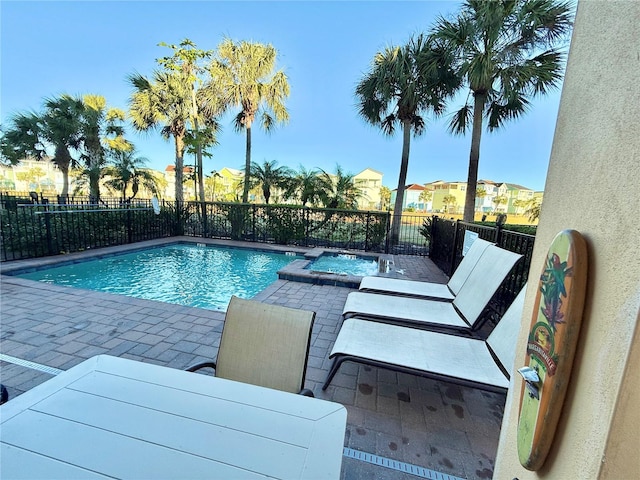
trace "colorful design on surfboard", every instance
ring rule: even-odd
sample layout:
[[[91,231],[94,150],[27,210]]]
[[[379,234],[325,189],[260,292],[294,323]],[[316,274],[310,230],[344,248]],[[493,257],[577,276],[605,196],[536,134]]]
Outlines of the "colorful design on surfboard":
[[[540,277],[526,350],[526,366],[519,370],[524,379],[521,397],[518,431],[518,454],[521,464],[529,470],[538,470],[543,464],[551,445],[564,400],[582,317],[586,279],[586,245],[583,238],[576,231],[563,231],[557,235],[549,249]]]

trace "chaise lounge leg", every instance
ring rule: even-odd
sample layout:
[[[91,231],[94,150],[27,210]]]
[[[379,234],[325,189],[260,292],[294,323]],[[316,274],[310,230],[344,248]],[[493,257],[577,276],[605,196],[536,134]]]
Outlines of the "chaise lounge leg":
[[[322,390],[326,390],[326,389],[337,372],[340,366],[346,359],[346,357],[340,356],[336,356],[330,370],[328,375],[322,387]]]

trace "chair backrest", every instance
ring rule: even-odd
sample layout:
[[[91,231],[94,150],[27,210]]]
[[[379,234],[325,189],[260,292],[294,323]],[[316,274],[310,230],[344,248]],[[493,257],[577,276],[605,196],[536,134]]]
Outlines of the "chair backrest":
[[[522,255],[503,249],[494,245],[490,245],[484,251],[457,295],[453,303],[458,310],[472,327],[476,324],[483,310],[487,305],[509,272]]]
[[[216,376],[242,382],[290,392],[299,393],[303,389],[315,312],[267,304],[256,301],[243,299],[233,296],[230,301],[227,311],[216,363]]]
[[[507,372],[511,373],[514,365],[517,339],[521,327],[526,287],[525,285],[495,327],[487,339],[487,343]]]
[[[482,254],[488,246],[492,245],[493,243],[477,238],[472,244],[467,253],[462,260],[451,277],[447,285],[453,294],[457,295],[459,291],[467,279],[476,264],[479,260]]]

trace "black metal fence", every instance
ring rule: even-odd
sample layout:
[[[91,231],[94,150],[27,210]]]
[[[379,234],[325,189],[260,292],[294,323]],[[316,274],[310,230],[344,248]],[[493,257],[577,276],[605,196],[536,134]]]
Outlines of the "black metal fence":
[[[509,230],[508,226],[499,225],[489,226],[449,220],[435,216],[431,218],[430,257],[442,271],[450,276],[455,270],[463,258],[462,254],[466,232],[472,232],[480,238],[494,243],[501,248],[518,253],[523,256],[514,267],[503,283],[490,304],[490,315],[496,314],[501,317],[527,280],[535,240],[535,236]]]
[[[103,202],[96,204],[81,203],[69,204],[38,204],[4,203],[0,209],[1,237],[0,247],[2,260],[11,260],[47,256],[109,246],[131,243],[139,241],[171,236],[175,229],[175,218],[168,209],[156,216],[150,202],[142,201],[123,205],[119,201]]]
[[[420,255],[428,254],[427,238],[419,231],[425,216],[403,216],[400,240],[397,245],[388,245],[391,216],[389,212],[322,209],[294,206],[268,205],[210,202],[185,202],[179,206],[174,202],[161,202],[159,215],[154,212],[151,201],[143,199],[126,202],[112,198],[102,198],[98,204],[85,197],[66,197],[63,203],[58,203],[56,198],[37,196],[0,195],[1,257],[3,261],[54,255],[177,235],[240,240],[312,247],[327,247],[368,251]]]

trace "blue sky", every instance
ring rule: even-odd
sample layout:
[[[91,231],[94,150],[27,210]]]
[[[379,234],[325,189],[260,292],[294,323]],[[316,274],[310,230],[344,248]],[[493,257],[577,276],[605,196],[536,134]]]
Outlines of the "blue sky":
[[[272,44],[279,51],[278,66],[288,75],[292,93],[287,102],[291,122],[267,134],[254,127],[252,160],[260,163],[269,159],[291,167],[321,168],[332,172],[338,163],[350,174],[371,167],[384,173],[383,184],[393,189],[397,186],[402,140],[400,132],[389,138],[357,116],[353,89],[368,69],[375,53],[391,45],[404,44],[413,34],[427,31],[438,15],[452,15],[458,10],[459,1],[281,1],[207,1],[185,2],[161,1],[50,1],[44,2],[3,0],[0,4],[1,38],[0,115],[3,125],[14,113],[40,109],[44,98],[66,93],[74,95],[99,94],[105,96],[110,106],[127,109],[131,88],[125,79],[132,73],[151,74],[156,65],[155,59],[171,52],[157,43],[177,43],[188,37],[203,49],[215,49],[224,37]],[[536,191],[544,188],[560,97],[560,88],[547,97],[536,99],[530,112],[498,133],[483,133],[478,178],[521,184]],[[407,182],[424,183],[437,180],[466,181],[471,136],[458,137],[448,134],[446,117],[429,121],[424,135],[412,139]],[[222,119],[223,131],[211,159],[205,159],[205,172],[226,167],[243,168],[246,137],[232,129],[233,112]],[[174,162],[173,142],[163,140],[157,132],[137,134],[131,127],[127,133],[141,155],[150,159],[148,166],[161,170]],[[185,164],[193,163],[193,157],[185,157]],[[461,103],[452,102],[451,111]]]

